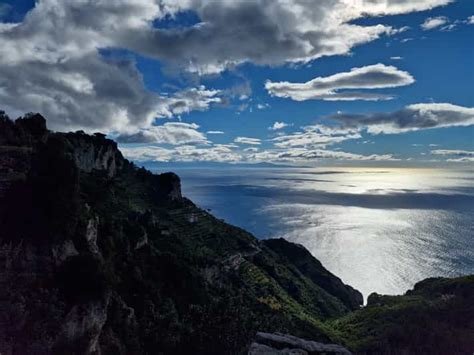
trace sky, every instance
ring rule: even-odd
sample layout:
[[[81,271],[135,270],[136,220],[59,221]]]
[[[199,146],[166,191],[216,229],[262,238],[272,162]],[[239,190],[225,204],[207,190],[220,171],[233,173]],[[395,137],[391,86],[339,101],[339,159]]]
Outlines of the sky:
[[[0,108],[13,118],[28,112],[39,112],[46,117],[50,128],[59,131],[83,130],[89,132],[101,131],[117,141],[125,156],[138,162],[235,163],[271,163],[310,166],[339,164],[416,166],[433,165],[471,167],[474,160],[474,2],[470,0],[220,0],[140,0],[128,1],[0,0]]]

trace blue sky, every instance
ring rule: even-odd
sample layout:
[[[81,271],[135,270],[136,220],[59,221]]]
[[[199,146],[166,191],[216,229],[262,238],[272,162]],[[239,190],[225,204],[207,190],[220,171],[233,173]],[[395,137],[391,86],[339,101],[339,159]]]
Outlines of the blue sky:
[[[301,24],[295,23],[293,8],[309,12],[308,3],[296,1],[294,8],[258,0],[254,2],[221,2],[218,7],[210,1],[179,2],[140,0],[130,8],[104,4],[92,10],[86,2],[78,1],[74,6],[51,0],[41,0],[36,5],[31,1],[0,1],[0,38],[9,54],[0,55],[5,73],[0,72],[0,106],[13,117],[27,111],[41,111],[51,127],[58,130],[79,129],[104,131],[118,140],[125,154],[138,161],[266,162],[305,165],[386,163],[400,165],[447,164],[454,165],[471,164],[474,159],[474,23],[474,1],[420,0],[393,5],[389,1],[357,2],[344,20],[332,20],[345,0],[333,0],[334,5],[315,9],[315,14],[301,17]],[[26,90],[36,91],[22,101],[17,98]],[[26,74],[15,76],[11,73],[23,67]],[[39,20],[49,17],[52,25],[47,26]],[[375,96],[369,100],[360,98],[359,93]],[[362,72],[356,77],[350,73],[354,67]],[[25,49],[22,40],[32,44],[32,50]],[[325,32],[325,25],[334,30]],[[350,95],[350,101],[340,95]]]

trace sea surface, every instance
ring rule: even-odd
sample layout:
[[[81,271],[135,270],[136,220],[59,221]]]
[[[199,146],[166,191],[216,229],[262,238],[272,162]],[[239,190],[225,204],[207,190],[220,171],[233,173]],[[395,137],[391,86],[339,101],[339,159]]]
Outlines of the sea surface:
[[[282,237],[290,241],[302,244],[332,272],[367,296],[373,292],[385,294],[401,294],[412,288],[415,283],[425,278],[435,276],[454,276],[474,273],[474,172],[457,170],[374,168],[212,168],[206,169],[184,168],[173,170],[181,176],[184,195],[226,222],[246,229],[261,239]]]

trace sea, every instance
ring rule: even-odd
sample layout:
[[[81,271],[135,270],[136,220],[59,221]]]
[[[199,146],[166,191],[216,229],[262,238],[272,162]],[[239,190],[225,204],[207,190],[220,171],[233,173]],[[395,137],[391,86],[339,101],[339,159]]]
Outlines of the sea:
[[[263,168],[214,168],[172,168],[181,177],[183,194],[201,207],[229,223],[247,230],[260,239],[281,238],[304,245],[330,271],[363,293],[365,298],[372,292],[383,294],[402,294],[426,277],[452,277],[474,273],[474,170],[389,168]]]

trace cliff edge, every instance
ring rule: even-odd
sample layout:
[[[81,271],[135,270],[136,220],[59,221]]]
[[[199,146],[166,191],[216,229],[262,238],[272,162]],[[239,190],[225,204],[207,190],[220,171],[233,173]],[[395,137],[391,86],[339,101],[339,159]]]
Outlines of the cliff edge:
[[[83,132],[61,133],[47,131],[45,119],[37,113],[13,121],[1,113],[0,118],[0,266],[0,351],[4,354],[29,353],[127,354],[132,353],[244,353],[257,331],[283,332],[326,342],[335,342],[334,333],[322,322],[346,314],[362,305],[362,295],[330,273],[306,251],[295,263],[291,254],[303,248],[284,241],[260,241],[245,231],[220,221],[181,195],[179,177],[172,173],[154,175],[124,159],[115,143],[101,134],[88,135]]]
[[[331,273],[302,246],[280,239],[260,241],[245,231],[218,220],[182,196],[179,176],[172,173],[153,174],[124,159],[115,142],[100,134],[88,135],[83,132],[63,133],[47,131],[45,118],[38,114],[30,114],[13,122],[0,112],[0,354],[225,354],[318,354],[322,353],[393,354],[471,354],[474,349],[474,275],[453,279],[435,278],[422,281],[404,295],[398,296],[369,295],[367,306],[361,307],[362,295]]]

